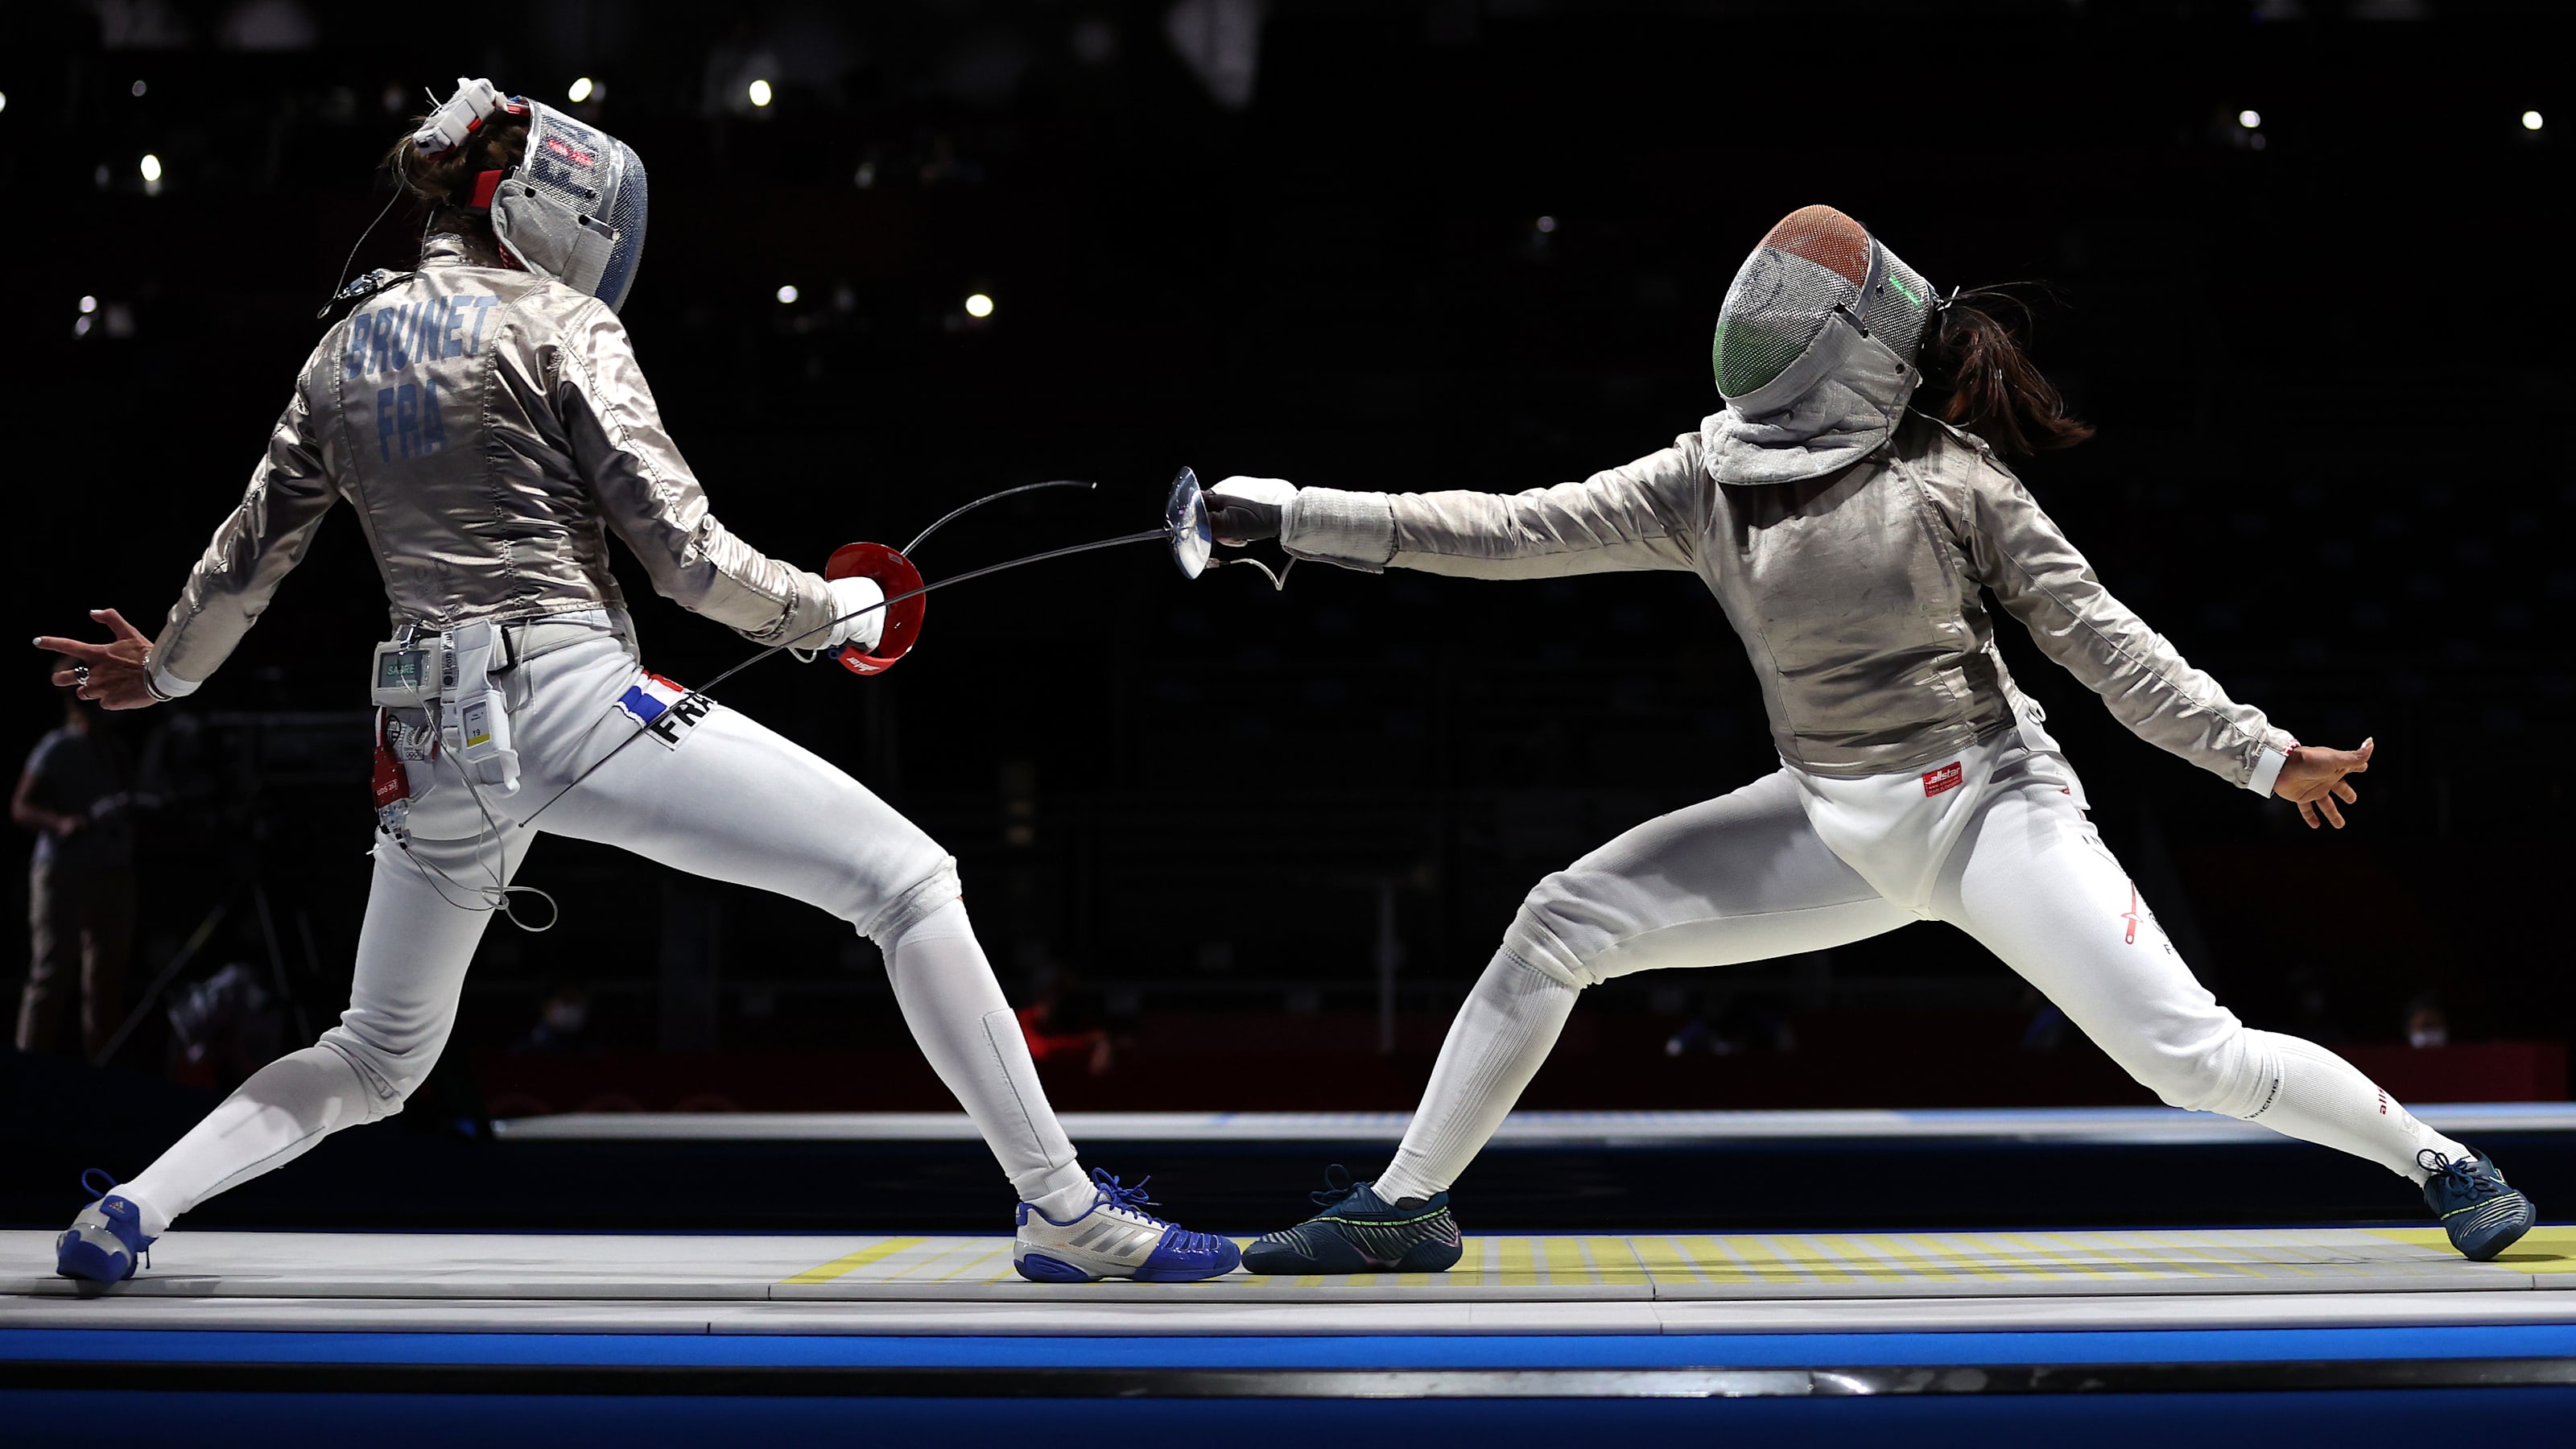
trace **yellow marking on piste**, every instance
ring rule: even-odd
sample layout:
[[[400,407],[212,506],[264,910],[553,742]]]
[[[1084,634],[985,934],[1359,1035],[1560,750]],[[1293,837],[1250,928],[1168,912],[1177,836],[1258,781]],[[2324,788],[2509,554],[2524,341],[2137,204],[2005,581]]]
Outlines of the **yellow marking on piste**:
[[[2074,1276],[2101,1281],[2114,1281],[2123,1275],[2095,1265],[2082,1250],[2054,1245],[2046,1235],[2027,1233],[2008,1237],[2032,1262],[2050,1264],[2060,1270],[2050,1275],[2058,1277]]]
[[[1710,1281],[1711,1276],[1683,1240],[1668,1235],[1630,1239],[1631,1246],[1650,1281],[1662,1276]]]
[[[1462,1252],[1460,1260],[1447,1276],[1460,1281],[1488,1281],[1493,1269],[1492,1254],[1485,1239],[1463,1238],[1461,1246]]]
[[[888,1239],[781,1280],[782,1284],[819,1284],[833,1281],[857,1270],[922,1244],[926,1238],[915,1236]]]
[[[1596,1280],[1585,1260],[1582,1244],[1573,1238],[1551,1236],[1535,1240],[1535,1246],[1544,1263],[1545,1279],[1552,1283],[1582,1283]]]
[[[1532,1241],[1525,1237],[1510,1237],[1497,1240],[1495,1252],[1500,1272],[1500,1282],[1507,1286],[1535,1286],[1540,1280],[1535,1267]]]
[[[1599,1282],[1620,1284],[1640,1284],[1651,1281],[1638,1250],[1639,1239],[1625,1237],[1595,1235],[1584,1239],[1593,1261]]]
[[[1729,1246],[1746,1250],[1747,1262],[1768,1281],[1776,1277],[1773,1268],[1790,1276],[1791,1281],[1809,1280],[1844,1283],[1860,1281],[1829,1261],[1830,1255],[1810,1249],[1808,1239],[1792,1236],[1754,1235],[1726,1239]],[[1753,1261],[1751,1254],[1770,1260],[1768,1264]]]
[[[982,1254],[969,1256],[955,1268],[946,1273],[938,1275],[933,1281],[945,1282],[950,1281],[976,1268],[994,1263],[998,1257],[1001,1261],[993,1272],[987,1274],[986,1281],[993,1281],[1002,1276],[1000,1270],[1010,1266],[1009,1255],[1012,1245],[1007,1242]]]
[[[2316,1276],[2301,1266],[2266,1259],[2253,1266],[2221,1255],[2232,1250],[2228,1244],[2193,1239],[2190,1235],[2162,1235],[2142,1232],[2135,1235],[2140,1243],[2193,1255],[2198,1261],[2239,1274],[2260,1279],[2277,1277],[2283,1272],[2305,1277]],[[2233,1251],[2251,1253],[2255,1250],[2234,1247]]]
[[[1888,1261],[1891,1256],[1881,1245],[1881,1240],[1854,1235],[1837,1235],[1829,1238],[1821,1237],[1815,1241],[1831,1250],[1855,1272],[1873,1281],[1894,1283],[1907,1281],[1913,1276],[1900,1265]]]
[[[2120,1240],[2089,1235],[2085,1238],[2070,1238],[2062,1232],[2031,1232],[2032,1243],[2063,1243],[2062,1257],[2083,1271],[2110,1279],[2208,1279],[2216,1274],[2205,1274],[2176,1259],[2150,1252],[2135,1240]]]
[[[1927,1255],[1906,1238],[1888,1235],[1868,1235],[1854,1239],[1892,1264],[1894,1281],[1947,1280],[1965,1276],[2002,1282],[2004,1276],[1983,1268],[1974,1262],[1946,1255]]]

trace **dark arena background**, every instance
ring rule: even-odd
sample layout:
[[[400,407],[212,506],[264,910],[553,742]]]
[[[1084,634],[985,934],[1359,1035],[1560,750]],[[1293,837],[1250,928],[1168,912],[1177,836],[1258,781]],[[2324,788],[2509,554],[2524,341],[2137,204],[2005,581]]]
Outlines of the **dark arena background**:
[[[76,1293],[48,1256],[89,1166],[130,1178],[262,1061],[307,1042],[344,1007],[370,870],[368,651],[385,633],[382,580],[353,516],[339,509],[227,667],[192,698],[101,724],[130,773],[138,905],[109,1047],[82,1054],[77,1014],[0,1059],[0,1440],[258,1444],[353,1428],[373,1442],[686,1443],[805,1431],[1005,1439],[1106,1429],[1139,1443],[1554,1440],[1578,1424],[1920,1445],[2049,1432],[2141,1444],[2221,1427],[2354,1445],[2566,1423],[2576,1376],[2576,1175],[2567,791],[2553,730],[2576,703],[2576,475],[2560,452],[2575,375],[2555,294],[2575,116],[2563,6],[2502,0],[1792,4],[1781,0],[1116,0],[350,7],[295,0],[98,0],[0,9],[0,148],[17,632],[92,635],[84,610],[114,606],[150,634],[251,471],[343,270],[411,265],[422,215],[389,197],[383,153],[462,74],[564,108],[633,144],[652,173],[650,244],[623,316],[669,426],[729,528],[808,568],[853,539],[900,545],[951,508],[1013,484],[1081,478],[968,514],[917,553],[928,577],[1152,526],[1177,470],[1381,491],[1543,487],[1650,454],[1715,410],[1710,329],[1739,261],[1783,212],[1820,201],[1849,212],[1940,287],[2038,281],[2034,357],[2099,437],[2014,466],[2114,592],[2230,692],[2313,744],[2378,746],[2347,831],[2320,831],[2135,738],[1999,613],[2001,650],[2083,775],[2096,824],[2197,974],[2249,1024],[2329,1044],[2437,1127],[2492,1146],[2543,1225],[2496,1263],[2459,1262],[2412,1188],[2371,1163],[2160,1104],[1967,935],[1937,923],[1763,965],[1631,975],[1590,990],[1518,1113],[1457,1189],[1469,1258],[1454,1272],[1055,1286],[1012,1276],[1009,1187],[907,1034],[875,948],[811,906],[550,836],[518,875],[560,905],[552,931],[485,935],[445,1057],[405,1110],[205,1204],[126,1285]],[[1137,1177],[1185,1224],[1245,1239],[1301,1219],[1328,1163],[1383,1167],[1454,1014],[1532,884],[1639,821],[1732,790],[1778,766],[1745,650],[1696,576],[1608,573],[1518,586],[1299,563],[1278,592],[1247,568],[1186,580],[1148,546],[1035,565],[932,597],[919,651],[879,678],[777,658],[714,693],[850,772],[955,852],[976,924],[1086,1162]],[[753,647],[664,600],[618,555],[648,668],[696,685]],[[20,760],[65,710],[33,651],[0,678]]]

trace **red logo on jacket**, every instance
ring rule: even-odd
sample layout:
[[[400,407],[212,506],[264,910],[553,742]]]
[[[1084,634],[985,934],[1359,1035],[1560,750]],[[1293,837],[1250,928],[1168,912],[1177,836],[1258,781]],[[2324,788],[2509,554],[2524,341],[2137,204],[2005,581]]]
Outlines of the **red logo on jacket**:
[[[1925,797],[1930,798],[1959,787],[1963,781],[1963,763],[1954,761],[1922,776]]]

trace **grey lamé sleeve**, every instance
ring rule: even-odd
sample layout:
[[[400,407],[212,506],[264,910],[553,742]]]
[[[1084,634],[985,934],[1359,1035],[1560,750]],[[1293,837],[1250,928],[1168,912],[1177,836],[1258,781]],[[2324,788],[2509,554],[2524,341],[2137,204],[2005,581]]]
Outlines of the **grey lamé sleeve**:
[[[2295,739],[2270,724],[2261,710],[2231,700],[2212,677],[2190,666],[2173,646],[2106,589],[2086,561],[2014,475],[1990,461],[1980,466],[1968,500],[1967,539],[1979,580],[2030,632],[2043,652],[2103,698],[2114,716],[2142,739],[2243,787],[2268,795]]]
[[[1380,494],[1317,488],[1302,489],[1284,512],[1282,542],[1288,553],[1374,572],[1392,566],[1455,576],[1497,579],[1545,578],[1590,572],[1693,569],[1698,535],[1706,519],[1708,482],[1698,467],[1695,437],[1584,481],[1508,495],[1471,491]]]
[[[731,533],[710,511],[705,493],[665,429],[623,324],[602,304],[583,308],[562,335],[553,397],[576,459],[609,525],[643,564],[657,592],[764,645],[802,639],[818,648],[833,617],[824,579],[763,554]]]
[[[337,493],[325,473],[321,447],[314,434],[308,389],[321,354],[318,350],[299,377],[295,393],[274,426],[240,503],[223,521],[192,570],[150,653],[152,686],[166,698],[189,694],[225,661],[262,614],[286,575],[299,564]]]

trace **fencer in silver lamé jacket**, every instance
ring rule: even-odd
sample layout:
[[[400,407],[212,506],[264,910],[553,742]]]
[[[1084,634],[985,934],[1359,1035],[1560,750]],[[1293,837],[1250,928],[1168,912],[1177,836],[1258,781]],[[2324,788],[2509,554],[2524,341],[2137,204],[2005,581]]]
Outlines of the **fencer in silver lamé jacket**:
[[[702,489],[667,432],[619,318],[598,300],[541,276],[503,267],[488,249],[460,235],[429,237],[418,272],[378,293],[328,331],[306,364],[241,501],[196,563],[151,652],[153,680],[165,695],[186,693],[214,672],[256,620],[335,502],[349,502],[384,577],[394,622],[438,630],[481,619],[514,619],[623,605],[607,551],[612,531],[642,563],[657,592],[766,644],[821,632],[833,616],[823,579],[751,549],[712,516]]]
[[[1824,777],[1849,778],[1919,770],[1954,758],[1967,745],[2016,727],[2046,739],[1995,647],[1985,592],[2028,628],[2044,653],[2102,696],[2116,717],[2147,741],[2244,787],[2268,794],[2294,739],[2228,696],[2104,588],[2082,556],[1981,439],[1902,408],[1901,396],[1875,446],[1815,477],[1748,486],[1716,481],[1709,458],[1730,446],[1725,413],[1652,455],[1581,481],[1507,496],[1473,491],[1391,494],[1303,488],[1285,508],[1282,542],[1292,554],[1372,571],[1391,566],[1464,577],[1514,579],[1626,570],[1694,571],[1716,595],[1756,667],[1777,751],[1788,765]]]

